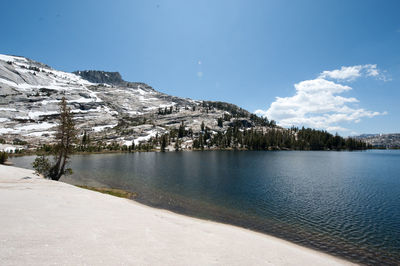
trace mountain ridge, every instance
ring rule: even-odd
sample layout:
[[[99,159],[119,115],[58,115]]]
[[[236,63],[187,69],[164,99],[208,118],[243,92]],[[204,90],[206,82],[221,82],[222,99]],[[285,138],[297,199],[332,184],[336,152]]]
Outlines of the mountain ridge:
[[[400,133],[390,133],[384,134],[378,133],[380,134],[362,134],[358,136],[354,137],[361,140],[371,145],[376,148],[400,148]]]
[[[56,70],[45,64],[24,57],[4,55],[0,55],[0,125],[0,136],[10,141],[20,139],[35,144],[51,143],[54,138],[55,129],[58,112],[58,103],[62,97],[66,97],[68,104],[71,108],[81,135],[89,131],[94,139],[128,145],[148,140],[156,135],[161,135],[167,132],[172,128],[178,128],[182,122],[195,133],[200,132],[203,124],[215,133],[226,130],[235,120],[240,120],[245,127],[266,127],[265,120],[233,104],[221,102],[195,100],[168,95],[154,89],[148,84],[141,82],[129,82],[124,80],[119,72],[111,72],[96,70],[82,70],[71,73]]]

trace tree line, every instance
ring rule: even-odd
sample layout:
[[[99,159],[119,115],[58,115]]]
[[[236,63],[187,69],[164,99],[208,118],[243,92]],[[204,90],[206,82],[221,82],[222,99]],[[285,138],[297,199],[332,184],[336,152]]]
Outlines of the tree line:
[[[194,138],[193,145],[193,149],[212,149],[210,148],[227,149],[258,150],[278,150],[282,149],[295,150],[360,150],[372,148],[371,146],[360,140],[352,138],[344,138],[338,135],[333,135],[326,131],[307,128],[298,128],[292,127],[291,129],[273,128],[241,128],[237,126],[233,126],[228,128],[225,132],[210,133],[208,128],[200,132],[197,138]]]

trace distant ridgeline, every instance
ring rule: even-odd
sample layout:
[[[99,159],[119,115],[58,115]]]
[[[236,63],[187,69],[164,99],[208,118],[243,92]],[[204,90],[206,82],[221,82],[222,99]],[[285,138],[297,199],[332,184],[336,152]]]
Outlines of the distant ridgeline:
[[[365,134],[355,137],[356,139],[361,140],[367,143],[373,147],[373,148],[392,149],[400,149],[400,134],[398,133],[395,133],[391,134]]]

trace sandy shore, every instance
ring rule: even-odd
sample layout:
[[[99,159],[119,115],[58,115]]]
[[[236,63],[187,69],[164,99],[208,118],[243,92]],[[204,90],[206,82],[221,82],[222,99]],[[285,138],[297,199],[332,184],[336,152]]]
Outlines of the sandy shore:
[[[220,265],[349,265],[349,262],[269,236],[232,226],[188,217],[142,205],[133,201],[79,188],[65,183],[46,180],[34,175],[30,170],[0,165],[0,265],[48,265],[52,264],[71,265]]]

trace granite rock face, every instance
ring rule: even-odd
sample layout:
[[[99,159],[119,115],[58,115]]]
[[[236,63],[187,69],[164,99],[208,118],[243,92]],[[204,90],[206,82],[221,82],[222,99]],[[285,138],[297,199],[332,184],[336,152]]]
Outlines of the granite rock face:
[[[68,104],[74,114],[77,127],[80,133],[89,132],[94,139],[110,142],[113,141],[129,145],[133,142],[145,141],[157,134],[162,134],[173,127],[178,127],[183,121],[187,128],[191,128],[195,132],[199,132],[202,122],[214,132],[226,129],[233,120],[225,119],[222,127],[218,125],[217,119],[225,116],[238,118],[247,127],[255,126],[250,117],[250,113],[232,104],[211,102],[211,106],[202,101],[171,96],[157,91],[145,83],[124,81],[118,72],[90,71],[78,71],[71,73],[56,70],[44,64],[23,57],[0,55],[0,137],[9,141],[16,138],[27,141],[32,144],[48,143],[53,141],[58,114],[58,104],[62,97],[66,97]]]
[[[400,148],[400,134],[398,133],[395,133],[391,134],[365,134],[355,137],[362,140],[369,144],[370,144],[374,147],[379,148]]]
[[[88,82],[97,83],[104,83],[112,85],[120,85],[124,83],[124,81],[121,76],[119,72],[110,72],[91,70],[87,70],[83,71],[76,71],[72,73],[80,76],[84,79],[90,81]]]

